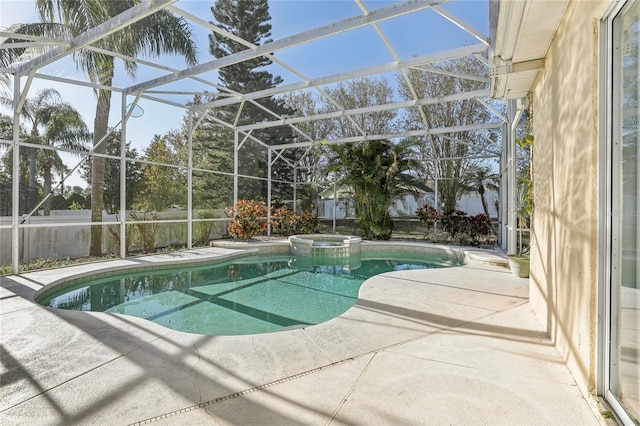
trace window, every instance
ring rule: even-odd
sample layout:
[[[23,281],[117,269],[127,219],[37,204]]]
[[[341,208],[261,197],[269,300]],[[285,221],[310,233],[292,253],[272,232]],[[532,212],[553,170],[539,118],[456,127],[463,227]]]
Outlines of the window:
[[[605,375],[606,397],[617,410],[626,424],[640,423],[640,225],[638,220],[640,204],[640,135],[639,128],[640,108],[640,59],[638,46],[640,39],[640,1],[630,0],[625,3],[614,16],[611,22],[611,87],[609,98],[610,130],[610,204],[607,217],[610,222],[610,252],[608,258],[609,312],[607,320],[609,325],[608,360],[607,371]]]

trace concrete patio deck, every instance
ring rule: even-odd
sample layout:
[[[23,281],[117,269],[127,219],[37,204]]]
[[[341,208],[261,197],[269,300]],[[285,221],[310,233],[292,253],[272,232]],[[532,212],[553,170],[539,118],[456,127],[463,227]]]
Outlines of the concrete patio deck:
[[[582,395],[564,363],[529,309],[527,280],[516,278],[505,268],[485,263],[492,255],[477,253],[466,266],[446,269],[399,271],[373,277],[362,286],[357,304],[340,317],[316,326],[262,335],[217,337],[182,333],[136,318],[114,314],[64,311],[42,307],[33,301],[35,291],[65,275],[144,263],[222,257],[233,251],[221,248],[210,248],[173,254],[114,261],[0,277],[1,349],[0,423],[4,425],[86,424],[247,425],[330,425],[541,424],[588,425],[607,424],[598,413],[597,401]]]

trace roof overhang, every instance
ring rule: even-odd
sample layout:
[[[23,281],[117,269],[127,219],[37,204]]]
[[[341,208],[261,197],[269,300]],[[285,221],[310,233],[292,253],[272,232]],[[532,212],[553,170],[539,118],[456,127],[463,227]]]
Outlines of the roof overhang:
[[[545,57],[562,19],[569,4],[570,0],[524,0],[520,1],[506,0],[490,0],[490,37],[493,42],[490,51],[490,63],[491,97],[501,99],[517,99],[525,97],[530,91],[538,72],[544,68]]]

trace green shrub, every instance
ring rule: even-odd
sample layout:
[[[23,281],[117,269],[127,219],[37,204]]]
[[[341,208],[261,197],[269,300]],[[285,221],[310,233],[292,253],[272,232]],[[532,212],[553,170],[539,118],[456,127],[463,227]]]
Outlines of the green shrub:
[[[437,209],[427,204],[424,205],[416,210],[416,214],[421,223],[425,224],[429,228],[433,227],[434,223],[441,220],[442,216],[437,210]]]
[[[442,221],[443,229],[449,233],[452,241],[462,245],[475,244],[479,243],[479,237],[490,235],[492,231],[492,227],[490,219],[484,214],[478,214],[474,216],[468,216],[465,212],[458,210],[454,210],[445,213],[442,217]]]
[[[295,232],[299,219],[299,218],[292,209],[291,211],[286,205],[281,207],[274,210],[271,216],[271,221],[272,231],[274,234],[286,236],[291,235]]]
[[[202,246],[206,246],[210,240],[210,236],[216,226],[216,223],[212,221],[203,221],[195,223],[195,233],[194,238],[196,243]],[[215,212],[210,209],[199,209],[194,211],[194,219],[211,219],[216,217]]]
[[[70,194],[67,199],[67,204],[69,209],[77,209],[75,210],[83,209],[87,206],[85,197],[78,193],[74,192],[74,193]],[[75,206],[75,208],[74,208],[70,206]]]
[[[141,216],[134,212],[130,213],[130,219],[133,221],[140,221],[140,223],[136,223],[134,224],[138,231],[142,239],[144,253],[149,253],[155,251],[156,240],[160,227],[160,223],[143,223],[150,219],[154,221],[159,219],[158,213],[154,212],[150,213],[150,217],[147,216],[147,212],[142,212]]]
[[[80,204],[79,204],[75,201],[73,201],[68,207],[69,210],[83,210],[84,208],[84,206]]]
[[[452,210],[445,212],[442,216],[442,221],[443,229],[448,232],[452,239],[458,234],[466,231],[467,227],[467,216],[466,212],[459,210]]]
[[[467,226],[467,231],[474,242],[478,241],[478,237],[490,235],[492,231],[492,227],[490,219],[485,214],[481,213],[467,218],[468,223]]]
[[[298,233],[303,234],[308,234],[316,232],[319,228],[320,222],[317,216],[315,216],[310,212],[308,210],[304,210],[299,216],[298,214],[297,224],[296,228]]]
[[[133,242],[135,231],[134,225],[128,224],[126,226],[126,234],[125,238],[126,242],[125,251],[125,255],[129,256],[131,246]],[[110,235],[111,239],[113,240],[117,247],[119,252],[121,243],[120,238],[119,225],[108,225],[106,229]],[[116,217],[117,221],[118,219],[117,215]]]
[[[56,194],[51,197],[51,209],[54,210],[65,210],[68,208],[69,204],[63,195],[59,194]]]

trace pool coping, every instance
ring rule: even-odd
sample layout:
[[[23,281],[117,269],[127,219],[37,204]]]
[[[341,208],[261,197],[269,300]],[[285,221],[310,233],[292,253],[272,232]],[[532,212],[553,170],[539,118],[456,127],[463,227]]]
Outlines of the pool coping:
[[[207,247],[177,251],[169,253],[153,254],[137,257],[104,261],[29,272],[34,275],[40,272],[55,271],[56,279],[45,284],[32,295],[34,302],[62,289],[87,279],[93,278],[106,273],[129,272],[139,272],[164,268],[179,264],[184,267],[196,266],[214,260],[219,263],[255,254],[273,255],[290,253],[290,244],[288,240],[261,241],[248,241],[224,240],[213,242],[211,247]],[[362,253],[389,251],[391,246],[403,253],[425,254],[432,253],[453,256],[462,261],[463,265],[451,267],[462,267],[471,262],[476,262],[507,267],[506,256],[494,250],[481,249],[428,243],[403,241],[372,241],[362,240]]]

